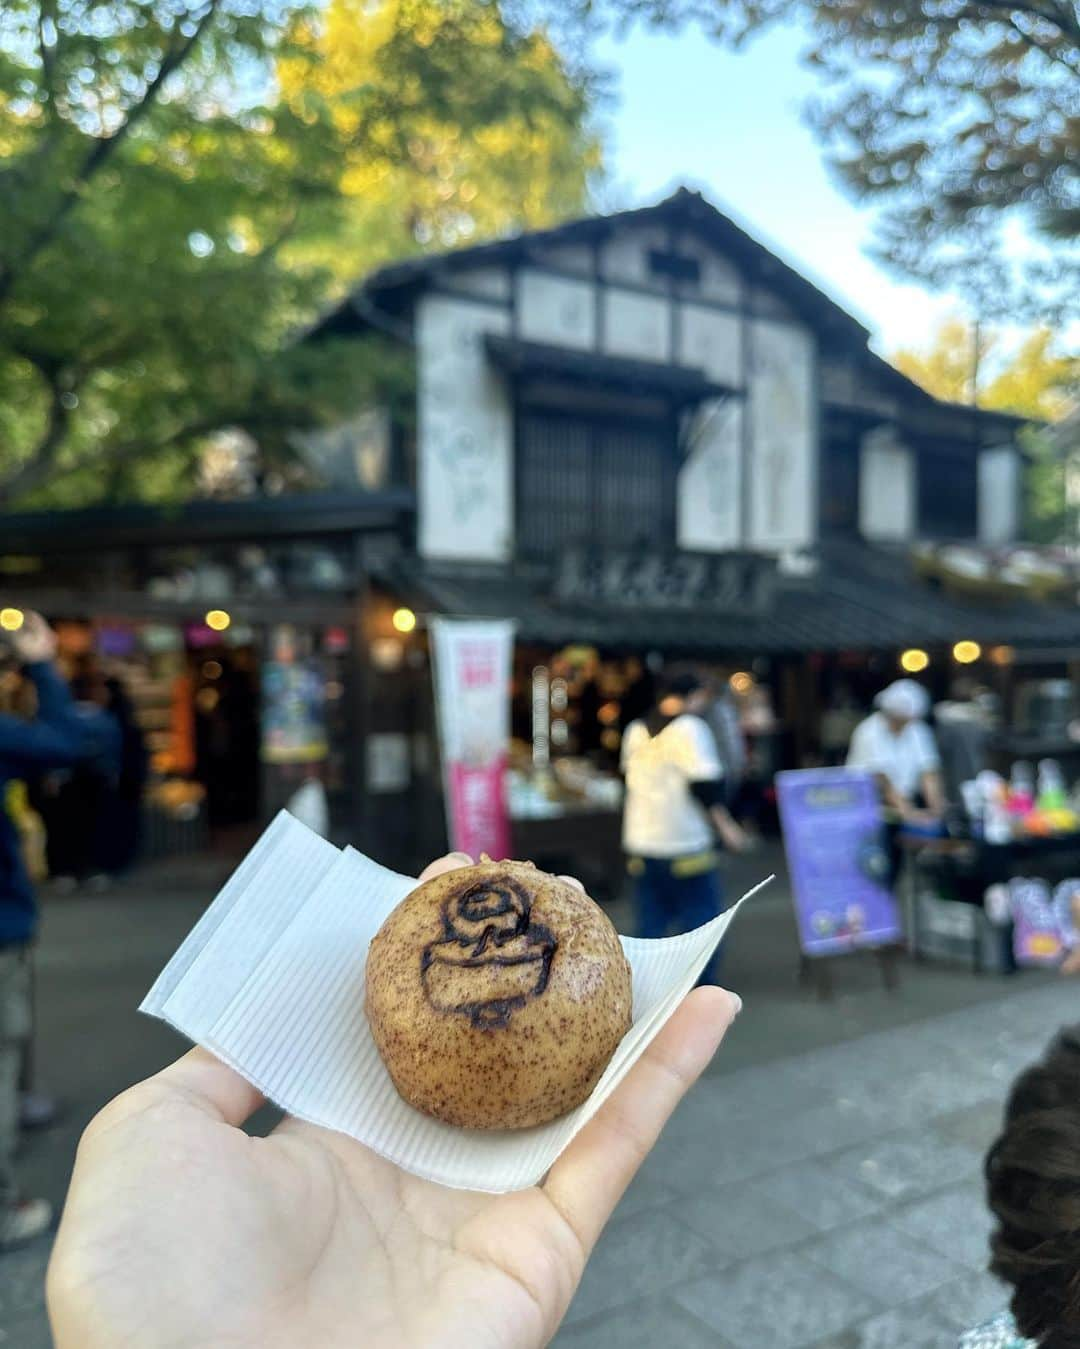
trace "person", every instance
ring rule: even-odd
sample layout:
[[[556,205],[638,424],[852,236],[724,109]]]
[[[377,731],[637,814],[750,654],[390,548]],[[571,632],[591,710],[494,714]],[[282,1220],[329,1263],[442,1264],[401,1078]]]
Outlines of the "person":
[[[31,1004],[29,948],[35,932],[37,918],[32,886],[27,874],[20,839],[7,812],[0,809],[0,1250],[16,1246],[47,1231],[52,1219],[50,1206],[42,1199],[20,1200],[17,1191],[14,1164],[19,1112],[19,1086],[24,1047],[31,1030]],[[33,719],[0,714],[0,800],[4,800],[7,785],[26,774],[74,762],[83,750],[83,727],[66,688],[52,666],[56,645],[54,634],[37,614],[29,613],[10,641],[36,691],[37,709]]]
[[[630,724],[622,742],[622,766],[626,787],[622,841],[636,885],[639,935],[650,938],[664,937],[673,926],[686,931],[713,919],[723,908],[715,845],[716,836],[732,851],[742,851],[747,839],[724,805],[723,770],[716,742],[702,715],[708,703],[708,688],[702,677],[693,671],[671,675],[661,686],[660,700],[647,718]]]
[[[722,766],[726,804],[731,811],[736,809],[748,766],[747,748],[741,725],[739,710],[727,679],[717,678],[709,681],[708,696],[704,713],[706,721],[715,738]]]
[[[99,886],[104,880],[97,854],[108,799],[116,787],[121,755],[121,728],[108,708],[108,692],[105,679],[93,661],[84,659],[69,686],[82,731],[82,750],[76,763],[53,775],[42,801],[46,825],[49,866],[56,888],[70,891],[86,881]]]
[[[735,996],[711,987],[691,992],[607,1102],[566,1148],[540,1187],[499,1195],[448,1189],[412,1176],[343,1134],[287,1117],[265,1138],[248,1137],[240,1127],[263,1102],[255,1087],[201,1048],[114,1099],[90,1124],[81,1142],[45,1284],[55,1349],[150,1349],[227,1344],[235,1349],[461,1348],[538,1349],[554,1335],[604,1224],[677,1103],[706,1066],[740,1006]],[[455,854],[426,868],[423,881],[471,861]]]
[[[859,724],[853,733],[847,759],[847,767],[867,769],[876,776],[885,806],[904,824],[927,825],[940,819],[945,807],[939,757],[932,733],[924,720],[929,708],[929,697],[924,687],[911,679],[901,679],[891,684],[878,695],[875,701],[876,710]]]
[[[979,686],[970,677],[959,677],[952,685],[949,699],[934,706],[935,734],[941,761],[944,794],[950,805],[962,802],[961,784],[972,781],[989,766],[989,752],[992,728],[980,695]]]
[[[1001,1132],[989,1149],[985,1164],[988,1205],[997,1222],[991,1236],[991,1271],[1012,1288],[1010,1312],[962,1337],[961,1349],[1074,1349],[1080,1342],[1080,1038],[1080,1024],[1059,1031],[1041,1061],[1025,1070],[1012,1085]]]
[[[142,798],[147,776],[148,760],[144,738],[135,716],[135,710],[120,679],[108,676],[105,680],[105,710],[116,725],[119,735],[117,773],[110,781],[102,804],[101,823],[95,851],[98,872],[109,877],[124,871],[135,859],[139,842]]]

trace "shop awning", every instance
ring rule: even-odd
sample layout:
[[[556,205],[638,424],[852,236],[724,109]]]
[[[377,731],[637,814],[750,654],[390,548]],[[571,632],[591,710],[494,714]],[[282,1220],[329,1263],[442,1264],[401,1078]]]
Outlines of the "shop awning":
[[[948,596],[915,576],[906,553],[854,543],[822,546],[816,575],[797,581],[777,575],[773,584],[757,592],[762,602],[720,607],[652,608],[560,597],[554,571],[535,568],[438,567],[403,558],[381,579],[416,609],[452,615],[516,618],[520,640],[550,646],[581,642],[610,648],[653,649],[702,656],[732,653],[781,655],[815,651],[879,650],[950,645],[961,639],[1025,648],[1080,650],[1080,607],[1042,603],[980,604]]]
[[[641,393],[661,393],[680,403],[690,403],[732,394],[732,388],[709,379],[701,368],[601,354],[489,334],[485,340],[489,357],[496,366],[511,375],[551,378],[597,387]]]

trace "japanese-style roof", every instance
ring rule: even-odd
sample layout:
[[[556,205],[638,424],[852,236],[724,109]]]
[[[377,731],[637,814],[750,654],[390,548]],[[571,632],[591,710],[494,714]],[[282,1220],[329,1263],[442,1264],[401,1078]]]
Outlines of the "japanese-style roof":
[[[780,293],[811,326],[824,327],[864,345],[870,337],[867,328],[792,266],[782,260],[695,191],[680,186],[672,195],[654,204],[610,214],[585,216],[546,229],[527,232],[442,253],[424,254],[384,266],[368,276],[346,302],[326,316],[314,331],[319,332],[341,331],[372,320],[372,300],[381,305],[392,300],[394,292],[406,291],[428,281],[487,264],[528,258],[531,252],[544,248],[603,239],[621,225],[669,222],[689,227],[756,279]]]
[[[0,553],[34,552],[45,547],[49,552],[101,550],[129,544],[240,540],[251,540],[391,528],[415,510],[415,497],[409,490],[393,489],[380,492],[320,492],[275,496],[261,496],[232,500],[194,500],[183,504],[102,506],[73,510],[0,513]]]
[[[607,648],[650,648],[704,656],[731,653],[752,655],[845,650],[892,650],[908,646],[935,647],[970,638],[988,644],[1064,649],[1080,647],[1080,607],[1037,602],[981,603],[948,595],[914,576],[907,554],[854,543],[822,545],[817,575],[796,581],[779,577],[766,603],[741,612],[728,606],[722,609],[645,608],[560,599],[549,574],[527,569],[435,566],[404,557],[382,579],[416,608],[445,614],[516,618],[520,640],[555,646],[579,641]]]
[[[679,401],[694,401],[731,392],[728,387],[710,380],[702,369],[671,363],[621,357],[488,334],[485,345],[494,364],[511,374],[556,377],[568,381],[638,392],[653,390],[667,394]]]
[[[670,223],[688,228],[738,266],[748,278],[780,295],[804,321],[833,345],[848,348],[872,374],[899,393],[930,407],[968,411],[982,423],[1012,429],[1030,420],[1004,413],[964,408],[937,399],[869,348],[870,331],[818,286],[742,228],[698,192],[682,187],[655,204],[605,215],[584,216],[547,229],[530,231],[446,252],[423,254],[381,267],[365,278],[346,298],[318,320],[306,337],[313,338],[379,330],[399,340],[408,337],[408,326],[401,317],[411,295],[423,285],[452,280],[457,273],[496,263],[526,260],[546,249],[601,240],[622,225]]]

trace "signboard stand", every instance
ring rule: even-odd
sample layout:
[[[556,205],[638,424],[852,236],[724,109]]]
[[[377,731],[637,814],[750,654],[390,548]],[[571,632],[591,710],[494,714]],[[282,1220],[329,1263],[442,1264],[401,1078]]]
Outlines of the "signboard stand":
[[[878,963],[884,987],[892,992],[900,984],[896,957],[901,934],[898,904],[886,882],[888,860],[883,845],[883,826],[875,781],[869,773],[841,768],[781,772],[777,776],[777,793],[801,950],[799,982],[815,984],[819,998],[826,1000],[833,996],[833,958],[863,951],[870,951]]]
[[[813,986],[820,1001],[830,1001],[834,994],[834,958],[829,956],[810,957],[804,953],[800,955],[798,980],[804,986]],[[896,992],[901,984],[898,963],[898,946],[881,946],[873,949],[873,954],[879,967],[883,986],[889,992]]]

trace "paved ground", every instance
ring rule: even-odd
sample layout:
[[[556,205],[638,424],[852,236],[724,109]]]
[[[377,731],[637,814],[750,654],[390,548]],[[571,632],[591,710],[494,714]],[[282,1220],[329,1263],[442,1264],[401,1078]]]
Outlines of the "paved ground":
[[[979,1185],[980,1157],[996,1127],[1006,1084],[1041,1048],[1055,1027],[1077,1016],[1077,988],[1034,975],[977,978],[962,970],[905,964],[899,992],[887,993],[872,960],[838,962],[835,1000],[823,1004],[797,982],[797,953],[789,901],[783,879],[734,925],[726,958],[726,981],[743,995],[747,1007],[713,1068],[676,1117],[607,1231],[556,1344],[562,1349],[630,1349],[670,1342],[684,1349],[891,1349],[954,1348],[957,1330],[999,1309],[1004,1295],[984,1274],[986,1225]],[[219,863],[207,862],[184,873],[146,872],[120,894],[48,901],[39,961],[39,1078],[68,1102],[62,1124],[26,1142],[22,1167],[28,1190],[62,1199],[78,1134],[104,1099],[174,1056],[181,1044],[173,1032],[133,1011],[144,991],[223,877]],[[41,1279],[48,1250],[44,1244],[0,1259],[0,1345],[14,1349],[47,1349],[50,1343],[41,1303]],[[740,861],[733,891],[776,863],[768,856]],[[614,906],[618,926],[630,924],[628,907]]]

